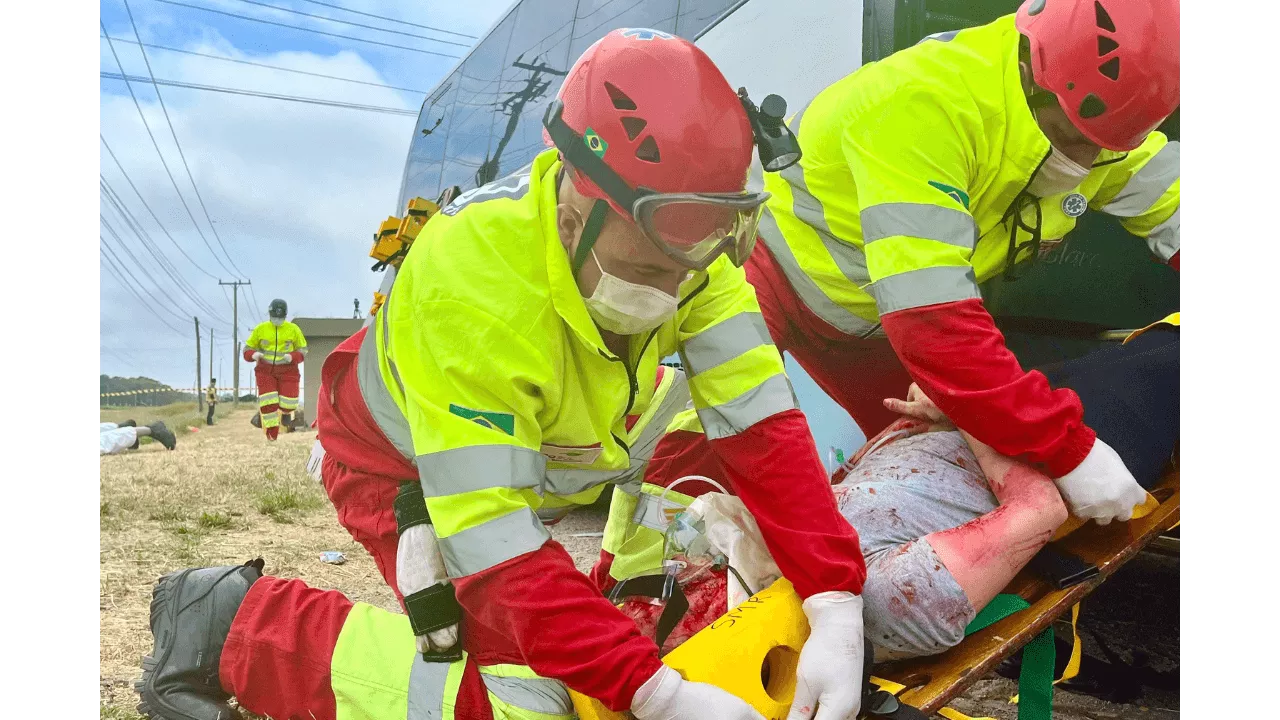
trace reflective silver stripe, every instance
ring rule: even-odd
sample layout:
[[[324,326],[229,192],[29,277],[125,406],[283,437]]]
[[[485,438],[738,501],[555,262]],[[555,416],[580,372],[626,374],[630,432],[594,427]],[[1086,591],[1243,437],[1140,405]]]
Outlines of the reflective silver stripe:
[[[633,524],[637,524],[664,534],[669,524],[668,514],[664,510],[680,511],[686,508],[684,504],[674,499],[670,495],[665,499],[643,492],[639,494],[636,508],[632,518]]]
[[[928,239],[968,249],[975,248],[978,237],[978,228],[972,216],[961,210],[922,203],[885,203],[863,209],[860,214],[864,246],[881,239],[897,236],[904,236]]]
[[[1163,261],[1167,261],[1180,250],[1180,206],[1170,218],[1153,229],[1147,238],[1148,245],[1152,252]]]
[[[698,410],[697,414],[702,424],[707,438],[713,440],[735,435],[749,428],[757,422],[780,412],[798,407],[791,384],[785,374],[778,373],[735,399],[713,407]]]
[[[447,537],[439,537],[439,546],[449,576],[455,578],[464,577],[484,570],[523,554],[536,551],[551,537],[532,509],[526,507]]]
[[[430,662],[423,660],[421,654],[415,652],[410,674],[408,692],[408,705],[406,720],[440,720],[443,715],[442,711],[444,691],[450,663]]]
[[[763,345],[774,345],[761,312],[742,312],[706,329],[685,341],[680,351],[683,364],[691,377],[729,361]]]
[[[935,266],[901,273],[884,278],[873,284],[870,289],[881,315],[906,309],[981,297],[972,266]]]
[[[863,250],[836,236],[831,230],[825,216],[825,208],[819,199],[810,192],[805,181],[801,164],[797,163],[779,174],[791,187],[793,199],[793,212],[797,218],[813,229],[843,275],[851,282],[859,286],[868,283],[870,279]],[[797,128],[804,109],[794,119]]]
[[[800,266],[791,249],[783,237],[770,211],[767,207],[760,218],[759,237],[769,250],[791,286],[804,304],[820,318],[842,332],[861,337],[880,335],[878,323],[870,322],[850,312],[831,299]]]
[[[531,165],[506,177],[501,178],[483,186],[468,191],[460,195],[442,210],[442,214],[449,216],[454,215],[467,205],[473,202],[500,198],[513,199],[519,199],[527,193],[530,186],[531,176]]]
[[[573,715],[573,706],[566,687],[560,681],[543,678],[526,678],[493,676],[486,674],[481,669],[481,676],[487,690],[503,702],[521,709],[549,715]]]
[[[535,511],[540,521],[546,524],[554,523],[564,518],[574,509],[574,506],[565,506],[563,507],[540,507]]]
[[[1132,176],[1121,190],[1102,210],[1107,213],[1119,217],[1135,217],[1144,213],[1158,201],[1180,176],[1180,143],[1172,140],[1163,147],[1141,168]]]
[[[474,491],[495,488],[525,489],[539,487],[544,481],[546,470],[546,458],[538,452],[514,445],[494,444],[461,447],[417,456],[416,461],[425,497],[440,497]]]
[[[357,378],[363,400],[373,419],[384,435],[406,459],[412,459],[414,455],[412,437],[409,423],[395,403],[384,383],[379,366],[376,336],[377,327],[369,326],[358,353]]]
[[[630,472],[630,467],[616,470],[600,470],[576,468],[553,468],[545,470],[546,482],[545,487],[547,491],[559,495],[572,495],[596,486],[610,482]]]

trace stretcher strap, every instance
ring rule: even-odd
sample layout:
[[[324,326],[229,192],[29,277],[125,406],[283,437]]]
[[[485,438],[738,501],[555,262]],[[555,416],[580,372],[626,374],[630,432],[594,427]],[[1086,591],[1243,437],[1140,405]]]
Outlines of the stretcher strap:
[[[1054,681],[1054,685],[1072,679],[1078,675],[1082,658],[1082,642],[1078,630],[1078,623],[1080,604],[1076,603],[1072,608],[1071,620],[1073,640],[1072,652],[1067,664],[1061,676]]]
[[[1019,705],[1018,720],[1051,720],[1055,651],[1053,631],[1050,626],[1040,633],[1023,647],[1021,668],[1018,684],[1019,692],[1015,699]],[[1015,613],[1030,607],[1029,603],[1020,596],[1002,593],[996,596],[975,618],[965,630],[966,636],[983,629]]]

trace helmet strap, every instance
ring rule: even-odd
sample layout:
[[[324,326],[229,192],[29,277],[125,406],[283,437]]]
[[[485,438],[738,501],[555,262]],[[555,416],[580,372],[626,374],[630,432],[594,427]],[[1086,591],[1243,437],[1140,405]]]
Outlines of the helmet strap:
[[[608,204],[601,200],[596,200],[586,221],[576,249],[572,264],[572,274],[576,278],[597,241],[609,208]]]

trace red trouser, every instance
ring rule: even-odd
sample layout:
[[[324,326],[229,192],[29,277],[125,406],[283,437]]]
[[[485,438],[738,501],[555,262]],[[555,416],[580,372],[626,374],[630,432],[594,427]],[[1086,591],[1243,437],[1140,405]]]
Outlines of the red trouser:
[[[297,407],[299,392],[300,374],[296,364],[273,365],[260,362],[255,367],[255,374],[260,402],[260,412],[263,428],[269,438],[277,438],[279,429],[279,414],[282,409],[286,413],[292,413]],[[267,402],[261,402],[266,395]]]
[[[222,657],[220,674],[224,690],[236,696],[246,709],[269,717],[331,719],[335,712],[329,672],[331,656],[351,602],[339,592],[314,590],[300,581],[265,577],[253,585],[234,621]],[[418,481],[418,473],[383,436],[365,406],[358,387],[356,360],[364,329],[338,346],[324,364],[317,408],[318,437],[325,449],[321,475],[340,522],[367,550],[390,587],[402,601],[395,577],[398,536],[392,503],[402,480]],[[507,659],[511,642],[476,628],[467,628],[464,620],[464,646],[470,654],[458,694],[458,718],[492,718],[487,692],[474,666],[496,649]]]

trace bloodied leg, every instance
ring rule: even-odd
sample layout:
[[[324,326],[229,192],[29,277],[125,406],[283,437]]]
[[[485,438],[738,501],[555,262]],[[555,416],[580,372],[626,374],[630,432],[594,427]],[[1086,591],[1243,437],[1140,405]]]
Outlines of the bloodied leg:
[[[837,472],[836,493],[841,512],[859,532],[869,573],[864,589],[866,634],[887,658],[937,654],[959,643],[969,622],[1019,571],[1066,518],[1066,509],[1055,487],[1046,477],[975,442],[972,448],[960,432],[905,419],[889,427]]]

